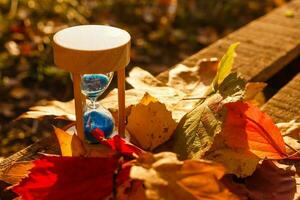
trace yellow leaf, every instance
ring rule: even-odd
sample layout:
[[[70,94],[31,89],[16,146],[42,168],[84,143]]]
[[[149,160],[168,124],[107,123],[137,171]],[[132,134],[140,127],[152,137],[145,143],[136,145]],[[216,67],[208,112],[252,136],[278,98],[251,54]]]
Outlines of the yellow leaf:
[[[62,156],[83,156],[86,154],[86,150],[82,142],[76,134],[71,134],[59,128],[54,127],[54,131],[59,143],[60,148]]]
[[[205,157],[205,159],[212,160],[216,162],[222,163],[226,168],[226,173],[234,174],[238,176],[239,177],[246,177],[252,174],[253,174],[260,159],[256,156],[253,154],[249,152],[241,152],[240,150],[236,150],[228,148],[224,147],[226,148],[216,150],[208,153]]]
[[[54,127],[54,131],[56,136],[59,143],[60,148],[62,156],[76,156],[97,157],[102,157],[113,156],[115,153],[108,147],[104,145],[99,144],[95,144],[91,145],[87,144],[84,145],[83,143],[76,134],[74,134],[75,131],[74,126],[65,131],[64,130]]]
[[[4,171],[0,172],[0,180],[1,180],[8,183],[13,185],[16,184],[22,180],[20,179],[22,179],[28,175],[30,170],[33,166],[33,163],[30,161],[25,161],[23,162],[17,162],[11,165],[7,168]]]
[[[174,153],[168,152],[162,152],[154,155],[149,153],[141,155],[137,160],[136,165],[131,168],[130,175],[131,179],[143,180],[146,188],[146,195],[149,200],[171,200],[175,199],[200,200],[209,200],[214,199],[219,200],[224,199],[229,200],[238,198],[228,191],[219,181],[224,176],[224,168],[222,165],[208,161],[200,160],[191,160],[179,161]]]
[[[245,89],[244,100],[249,101],[253,104],[258,106],[262,106],[265,102],[266,101],[263,93],[263,89],[267,86],[267,84],[262,82],[249,82],[248,84],[247,82]]]
[[[141,102],[133,107],[129,116],[128,119],[127,129],[133,139],[133,142],[137,144],[140,147],[146,150],[152,150],[169,139],[173,133],[176,127],[176,122],[172,118],[171,112],[167,110],[166,106],[155,99],[146,93]]]

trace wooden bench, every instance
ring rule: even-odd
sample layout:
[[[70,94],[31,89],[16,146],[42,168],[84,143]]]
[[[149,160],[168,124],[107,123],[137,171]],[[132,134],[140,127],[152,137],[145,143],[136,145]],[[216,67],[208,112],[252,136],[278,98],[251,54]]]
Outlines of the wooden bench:
[[[268,14],[254,21],[214,43],[206,48],[186,59],[181,63],[187,66],[194,66],[201,58],[220,57],[223,55],[230,44],[237,42],[241,43],[237,51],[238,56],[235,61],[234,70],[238,71],[247,81],[267,81],[273,76],[288,65],[292,61],[299,57],[300,53],[300,0],[295,0],[285,5],[276,9]],[[293,64],[297,69],[293,71],[298,72],[289,83],[282,88],[270,99],[266,103],[262,109],[274,118],[275,122],[283,122],[295,119],[300,121],[300,61]],[[17,161],[31,160],[37,158],[40,152],[47,153],[58,153],[59,150],[54,137],[43,139],[12,155],[0,162],[0,172],[4,170],[13,163]],[[286,16],[286,11],[292,11],[295,15],[292,17]],[[164,73],[158,75],[163,77]]]

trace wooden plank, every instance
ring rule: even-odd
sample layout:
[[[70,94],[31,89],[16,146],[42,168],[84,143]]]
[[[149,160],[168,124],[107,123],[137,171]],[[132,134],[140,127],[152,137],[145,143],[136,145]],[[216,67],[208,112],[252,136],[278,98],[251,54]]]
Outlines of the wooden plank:
[[[12,155],[0,162],[0,172],[4,170],[9,166],[15,162],[19,161],[23,161],[32,160],[40,156],[40,153],[57,154],[59,153],[58,142],[57,144],[56,140],[53,135],[52,137],[48,137],[41,140],[35,143],[16,153]]]
[[[273,118],[275,122],[287,122],[294,119],[298,121],[300,121],[300,73],[298,73],[295,77],[276,94],[261,108]]]
[[[254,21],[234,32],[216,42],[183,61],[182,64],[189,66],[194,66],[198,60],[205,58],[216,57],[220,58],[224,53],[230,44],[237,42],[241,42],[241,43],[237,50],[238,56],[234,65],[234,69],[242,74],[245,79],[253,81],[265,81],[267,80],[281,69],[287,64],[300,55],[300,0],[295,0],[290,3],[273,11],[266,15]],[[286,17],[285,14],[288,9],[292,9],[296,17]]]
[[[183,61],[182,64],[189,66],[194,66],[201,58],[221,57],[231,43],[235,42],[242,42],[237,51],[238,55],[234,67],[245,79],[253,81],[265,81],[281,69],[300,54],[300,0],[295,0],[290,3],[273,11],[266,15],[252,22],[211,45]],[[46,138],[7,158],[0,163],[0,171],[4,169],[10,164],[17,161],[33,159],[37,157],[39,152],[49,153],[58,152],[58,147],[53,138]],[[297,113],[300,116],[299,112],[300,108],[293,103],[294,108],[288,107],[288,102],[296,102],[295,96],[290,96],[285,100],[286,104],[282,101],[276,106],[281,96],[277,97],[277,95],[281,95],[282,91],[271,99],[264,108],[270,115],[274,117],[276,121],[287,121],[295,117]],[[288,9],[292,9],[295,13],[295,18],[286,18],[285,13]],[[288,89],[284,88],[283,91],[292,91],[296,94],[294,83],[292,83],[292,87],[288,86]],[[283,112],[288,108],[291,112],[288,114]]]

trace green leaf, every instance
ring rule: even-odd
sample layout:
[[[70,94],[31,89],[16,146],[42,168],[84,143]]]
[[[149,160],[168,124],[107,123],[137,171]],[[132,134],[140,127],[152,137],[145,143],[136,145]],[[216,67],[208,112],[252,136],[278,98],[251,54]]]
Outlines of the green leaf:
[[[234,61],[235,53],[235,51],[239,43],[235,43],[231,45],[230,46],[225,54],[222,58],[218,66],[218,70],[217,74],[214,79],[212,84],[212,88],[215,92],[216,89],[224,80],[230,73],[232,69]]]
[[[215,136],[221,132],[222,125],[225,113],[223,107],[223,103],[233,102],[241,100],[243,98],[245,85],[245,81],[238,77],[236,73],[233,73],[228,76],[225,79],[221,84],[216,92],[205,99],[198,102],[195,108],[184,116],[179,123],[175,131],[172,147],[174,152],[178,154],[181,159],[192,158],[199,158],[203,157],[206,152],[210,149],[214,141]]]

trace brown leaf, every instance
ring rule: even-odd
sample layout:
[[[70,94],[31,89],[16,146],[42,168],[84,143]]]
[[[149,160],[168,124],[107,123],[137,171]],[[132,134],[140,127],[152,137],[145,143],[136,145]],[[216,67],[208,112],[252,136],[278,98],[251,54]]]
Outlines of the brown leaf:
[[[153,97],[146,93],[141,102],[133,107],[129,116],[128,119],[127,129],[133,138],[133,142],[137,144],[140,147],[146,150],[152,150],[169,139],[173,133],[176,127],[176,122],[172,118],[171,112],[167,110],[166,106],[158,101]]]
[[[74,112],[74,100],[72,100],[68,102],[52,101],[48,101],[47,100],[46,105],[40,106],[35,106],[30,108],[30,111],[27,112],[18,117],[18,119],[26,118],[30,118],[37,119],[42,118],[46,116],[54,116],[58,118],[67,120],[71,121],[75,121],[76,118]]]
[[[297,191],[296,184],[295,173],[295,169],[288,165],[279,164],[279,163],[268,160],[263,162],[252,175],[244,179],[244,184],[237,183],[227,177],[221,181],[230,189],[230,190],[240,196],[244,199],[248,199],[263,200],[269,199],[276,200],[293,200]]]
[[[166,84],[166,85],[182,91],[187,94],[191,96],[195,95],[195,96],[199,97],[203,96],[217,73],[218,60],[215,58],[211,58],[209,59],[203,59],[199,60],[195,66],[191,67],[181,64],[176,65],[175,67],[168,71],[162,73],[157,76],[157,80],[158,80]]]
[[[276,125],[280,130],[283,137],[285,143],[287,147],[287,153],[290,155],[296,155],[297,152],[299,156],[300,154],[300,123],[298,123],[294,120],[289,121],[291,122],[277,123]]]
[[[14,163],[4,170],[5,171],[0,172],[0,180],[1,180],[13,185],[18,183],[19,182],[25,177],[29,174],[29,170],[33,167],[33,163],[30,161],[24,161],[22,162],[18,162]]]
[[[179,161],[174,153],[167,152],[156,154],[144,154],[139,157],[137,161],[137,165],[131,168],[130,177],[134,179],[143,180],[146,188],[146,195],[148,199],[157,200],[190,199],[188,200],[199,199],[203,200],[218,199],[237,199],[236,196],[229,192],[218,180],[224,175],[224,169],[222,165],[207,161],[201,160],[191,160]]]

